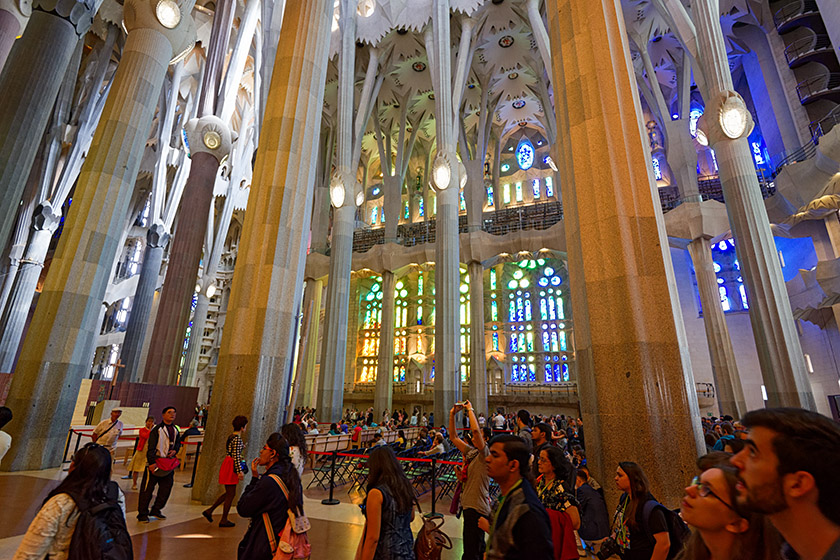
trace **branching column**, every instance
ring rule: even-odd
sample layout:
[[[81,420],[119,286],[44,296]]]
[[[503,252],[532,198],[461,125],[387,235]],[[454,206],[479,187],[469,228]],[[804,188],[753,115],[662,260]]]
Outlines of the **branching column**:
[[[747,137],[752,119],[741,96],[735,93],[719,18],[719,0],[698,0],[692,7],[697,30],[698,62],[705,76],[707,103],[702,125],[717,158],[721,183],[736,244],[736,250],[750,305],[749,311],[769,406],[790,406],[815,410],[815,403],[806,371],[804,359],[766,210],[759,186]],[[722,110],[731,116],[740,109],[745,116],[744,130],[737,134],[737,126],[729,129],[730,136],[725,133],[721,123]]]
[[[392,408],[394,369],[395,300],[396,280],[394,272],[385,269],[382,276],[382,291],[383,295],[382,308],[382,320],[380,326],[379,350],[374,401],[374,418],[381,418],[384,411]]]
[[[564,206],[581,409],[587,429],[587,449],[602,478],[607,478],[617,463],[631,456],[641,463],[662,503],[677,504],[686,480],[695,470],[694,462],[700,451],[699,412],[678,302],[669,288],[675,289],[663,221],[654,201],[655,188],[646,139],[642,138],[641,110],[632,73],[623,17],[619,3],[609,1],[548,0],[547,7],[553,56],[552,81],[554,86]],[[610,154],[611,165],[604,165],[603,155]],[[654,443],[668,440],[668,447]]]
[[[69,62],[80,39],[89,30],[100,2],[93,0],[58,2],[47,0],[34,0],[31,18],[23,35],[13,46],[0,77],[0,181],[0,247],[6,247],[25,185]]]
[[[21,35],[27,23],[32,11],[30,3],[24,0],[0,0],[0,70],[2,70],[11,49],[17,37]]]
[[[306,2],[290,2],[284,12],[282,30],[271,81],[261,135],[233,280],[211,404],[212,411],[202,452],[209,458],[224,455],[230,419],[241,413],[250,419],[247,457],[256,456],[270,434],[279,428],[288,395],[288,376],[291,368],[296,320],[300,302],[316,172],[318,143],[329,50],[329,35],[333,0],[313,0]],[[192,497],[210,504],[218,494],[218,466],[212,461],[201,461]]]
[[[140,377],[139,367],[141,359],[143,343],[145,341],[155,295],[161,270],[164,253],[170,237],[165,228],[162,224],[156,223],[151,226],[147,233],[147,242],[137,286],[133,299],[120,358],[123,365],[118,374],[118,380],[136,382]]]
[[[468,270],[470,282],[470,378],[469,391],[471,403],[476,411],[483,412],[489,417],[488,402],[488,383],[486,367],[486,350],[484,304],[484,268],[481,262],[471,261],[468,265]]]
[[[155,15],[155,3],[148,0],[127,0],[124,25],[128,32],[121,60],[89,152],[78,181],[71,209],[20,356],[7,401],[20,421],[10,425],[14,439],[27,442],[2,468],[8,470],[40,469],[59,466],[81,379],[89,369],[93,343],[100,327],[97,322],[129,210],[134,185],[167,68],[173,56],[186,50],[195,41],[195,28],[190,15],[193,3],[189,0],[179,6],[179,22],[171,29],[160,24]]]

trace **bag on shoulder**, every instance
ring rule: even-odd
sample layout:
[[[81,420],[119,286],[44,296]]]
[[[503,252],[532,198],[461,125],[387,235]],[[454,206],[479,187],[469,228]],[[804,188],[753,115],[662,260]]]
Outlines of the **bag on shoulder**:
[[[672,560],[681,552],[690,533],[689,528],[676,512],[672,510],[655,500],[649,500],[644,504],[642,517],[646,533],[650,535],[649,520],[651,515],[656,508],[661,508],[666,520],[670,542],[670,546],[666,560]]]
[[[276,475],[269,475],[280,487],[286,498],[289,505],[287,521],[282,532],[278,535],[274,532],[268,513],[263,513],[263,518],[274,560],[308,560],[311,555],[311,546],[308,539],[307,532],[311,526],[308,518],[304,515],[302,510],[296,515],[289,501],[288,491],[282,480]]]
[[[443,549],[452,549],[452,540],[440,529],[445,521],[443,517],[435,518],[422,517],[423,524],[417,535],[414,546],[415,555],[417,560],[440,560]],[[437,519],[441,523],[434,523]]]
[[[68,560],[133,560],[133,552],[132,543],[126,525],[124,516],[118,501],[118,486],[111,481],[106,488],[106,502],[91,505],[82,503],[73,496],[79,510],[80,514],[72,536],[68,554]]]

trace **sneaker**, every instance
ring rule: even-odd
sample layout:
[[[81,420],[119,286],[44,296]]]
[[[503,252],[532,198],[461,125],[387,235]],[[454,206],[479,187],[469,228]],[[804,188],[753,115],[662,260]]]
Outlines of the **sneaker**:
[[[138,514],[137,517],[138,522],[147,523],[150,521],[149,518],[149,516],[147,515]]]
[[[225,520],[227,521],[220,521],[219,526],[220,527],[224,528],[235,527],[235,523]]]
[[[122,476],[121,479],[124,480],[131,479],[133,475],[129,474],[125,476]]]
[[[160,520],[164,520],[167,518],[166,517],[162,512],[158,512],[152,511],[149,515],[156,518]]]

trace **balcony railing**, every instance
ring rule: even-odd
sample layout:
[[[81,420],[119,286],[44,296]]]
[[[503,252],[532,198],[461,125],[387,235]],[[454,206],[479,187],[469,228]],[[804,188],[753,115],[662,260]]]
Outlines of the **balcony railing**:
[[[801,60],[811,54],[823,51],[832,52],[833,48],[830,39],[828,35],[815,35],[799,39],[790,44],[785,50],[785,56],[788,63],[791,67],[805,61]]]
[[[717,200],[718,202],[725,203],[723,192],[719,176],[702,176],[698,178],[698,187],[703,200]],[[664,214],[675,208],[683,202],[679,194],[678,187],[659,187],[660,202]],[[763,198],[767,198],[775,193],[775,188],[772,183],[768,181],[764,174],[758,170],[757,177]]]
[[[797,92],[802,104],[809,103],[819,97],[834,93],[836,95],[840,96],[840,73],[829,73],[824,75],[814,76],[800,82],[797,86]]]
[[[818,13],[818,7],[815,0],[795,0],[785,5],[773,15],[775,25],[780,32],[784,29],[789,22],[793,21],[802,16]]]

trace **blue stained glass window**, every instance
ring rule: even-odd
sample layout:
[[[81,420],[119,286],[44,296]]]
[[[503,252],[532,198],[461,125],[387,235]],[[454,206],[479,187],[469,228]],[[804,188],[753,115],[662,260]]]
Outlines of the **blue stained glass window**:
[[[564,363],[561,370],[562,372],[562,380],[563,382],[567,382],[570,380],[569,371],[568,365]]]
[[[560,296],[557,299],[557,310],[558,318],[561,319],[565,319],[563,304],[563,300]]]
[[[560,351],[564,351],[563,352],[567,351],[566,337],[566,333],[562,331],[559,333],[560,337]]]
[[[498,321],[498,310],[497,303],[494,299],[491,302],[491,321],[495,321],[494,322]]]
[[[526,336],[527,344],[527,352],[533,352],[534,350],[533,337],[533,333],[528,332]]]
[[[531,304],[530,299],[525,299],[525,320],[527,321],[531,321],[532,319]]]
[[[554,196],[554,194],[553,179],[550,177],[546,177],[545,180],[546,192],[546,196],[550,197]]]
[[[528,381],[531,382],[536,382],[536,373],[534,364],[529,364],[528,367]]]
[[[662,180],[663,177],[660,165],[659,159],[655,157],[652,160],[653,169],[655,177],[658,180]]]
[[[384,207],[382,207],[380,215],[380,223],[383,224],[385,223],[385,214]]]
[[[532,143],[527,138],[523,137],[519,143],[516,152],[517,162],[521,170],[527,170],[531,168],[534,162],[535,151]]]
[[[494,351],[499,351],[499,337],[498,333],[493,333],[492,336],[492,347]]]
[[[539,199],[540,197],[540,184],[539,179],[534,179],[532,186],[533,193],[534,199]]]
[[[466,211],[466,205],[465,196],[463,191],[460,191],[459,196],[460,194],[460,211]]]
[[[699,119],[703,114],[703,108],[695,107],[690,110],[689,115],[689,127],[690,133],[692,137],[696,137],[697,133],[697,123]]]
[[[557,334],[556,331],[552,331],[550,336],[551,340],[551,349],[554,353],[555,352],[559,351],[558,340]]]
[[[378,214],[378,207],[376,206],[372,208],[371,215],[371,224],[373,225],[376,223]]]
[[[518,337],[514,334],[512,334],[510,338],[510,344],[509,342],[510,352],[514,353],[518,352]]]
[[[555,301],[553,297],[548,297],[548,305],[549,311],[548,315],[550,320],[554,320],[558,317],[556,317],[555,305]]]
[[[405,200],[404,207],[404,216],[405,220],[410,218],[410,213],[409,202]]]
[[[544,367],[545,373],[545,382],[550,383],[554,381],[552,370],[552,365],[548,363],[546,363]]]
[[[509,321],[511,322],[515,322],[516,320],[516,309],[514,301],[511,300],[509,303]]]
[[[544,297],[540,299],[540,312],[541,318],[543,321],[548,320],[548,316],[546,300]]]
[[[521,182],[517,182],[515,185],[515,189],[516,199],[517,202],[522,202],[523,200],[522,186]]]
[[[549,335],[547,330],[544,330],[542,334],[543,347],[543,351],[550,351],[550,348]]]
[[[487,189],[487,206],[494,206],[494,189],[492,184],[488,184]]]
[[[419,198],[419,215],[420,217],[424,217],[425,211],[424,206],[424,202],[423,198]]]

